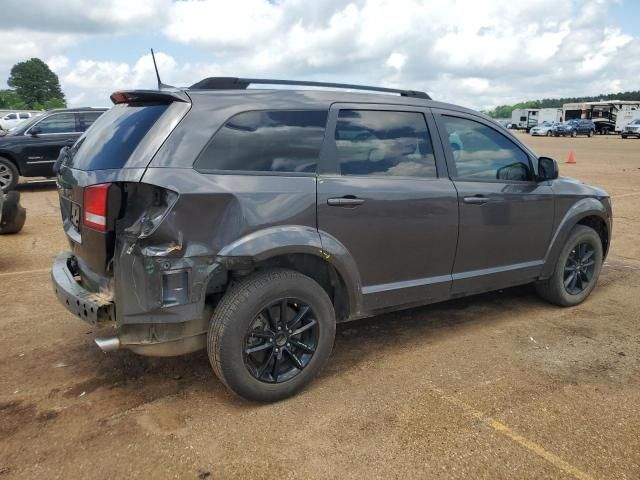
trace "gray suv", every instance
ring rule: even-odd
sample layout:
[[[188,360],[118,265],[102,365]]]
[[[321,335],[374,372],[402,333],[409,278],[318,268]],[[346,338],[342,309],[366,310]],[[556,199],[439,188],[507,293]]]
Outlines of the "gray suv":
[[[215,374],[235,393],[250,400],[273,401],[292,395],[317,375],[331,354],[337,323],[521,284],[534,283],[542,297],[559,306],[573,306],[583,301],[593,290],[610,243],[612,218],[608,193],[559,175],[556,161],[537,155],[497,123],[475,111],[434,101],[422,92],[319,83],[210,77],[189,88],[116,92],[110,97],[115,104],[59,160],[58,186],[63,223],[71,251],[58,254],[52,269],[53,286],[61,303],[81,320],[111,328],[95,342],[105,351],[125,348],[146,356],[173,356],[206,348]],[[335,88],[331,90],[247,89],[248,85],[264,83]]]

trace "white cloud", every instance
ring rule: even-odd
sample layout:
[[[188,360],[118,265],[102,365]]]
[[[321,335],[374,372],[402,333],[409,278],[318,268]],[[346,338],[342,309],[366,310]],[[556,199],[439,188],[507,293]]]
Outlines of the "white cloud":
[[[203,60],[197,63],[188,58],[159,53],[157,57],[164,83],[187,85],[210,75],[311,79],[423,89],[438,99],[479,108],[541,97],[586,95],[636,88],[640,72],[640,40],[621,31],[607,13],[608,3],[603,0],[540,0],[524,2],[509,0],[438,2],[415,0],[319,0],[312,2],[301,0],[245,0],[223,1],[115,0],[86,5],[80,0],[62,0],[58,2],[6,0],[18,11],[10,14],[14,31],[0,31],[0,73],[9,69],[11,62],[37,55],[47,59],[57,72],[70,102],[105,103],[113,90],[124,88],[152,88],[156,80],[148,54],[129,63],[120,61],[116,51],[108,61],[89,58],[70,61],[64,51],[78,41],[104,36],[162,32],[169,41],[194,49]],[[17,29],[24,33],[19,40],[8,40]],[[38,10],[39,16],[24,16],[26,10]]]

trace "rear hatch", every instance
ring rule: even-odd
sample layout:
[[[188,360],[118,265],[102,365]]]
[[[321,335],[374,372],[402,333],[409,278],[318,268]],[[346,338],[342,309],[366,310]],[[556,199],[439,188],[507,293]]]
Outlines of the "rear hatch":
[[[189,98],[184,92],[137,91],[114,93],[111,97],[115,105],[98,119],[70,149],[61,153],[57,182],[64,230],[68,238],[70,246],[78,261],[84,279],[91,284],[98,283],[109,269],[114,250],[117,220],[123,215],[127,200],[128,185],[139,182],[146,168],[159,148],[189,109]]]

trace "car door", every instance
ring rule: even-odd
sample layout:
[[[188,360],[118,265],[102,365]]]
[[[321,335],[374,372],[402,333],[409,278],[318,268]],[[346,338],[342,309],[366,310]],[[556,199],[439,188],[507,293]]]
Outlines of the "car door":
[[[25,132],[25,146],[23,150],[26,176],[53,176],[52,167],[56,160],[62,147],[72,145],[81,134],[77,114],[73,112],[62,112],[52,114],[37,122]]]
[[[490,121],[475,115],[443,110],[434,113],[446,155],[449,172],[458,192],[460,216],[460,228],[457,252],[452,274],[453,280],[452,295],[492,290],[533,280],[540,274],[545,253],[550,240],[554,218],[554,203],[553,192],[548,182],[539,183],[535,180],[534,157],[521,145],[504,133]]]
[[[448,178],[440,144],[431,140],[436,127],[428,110],[406,106],[394,106],[355,104],[335,104],[331,107],[321,159],[317,189],[317,208],[318,228],[322,238],[333,237],[344,246],[356,263],[362,285],[364,309],[370,312],[393,306],[425,303],[445,298],[449,295],[458,224],[457,196],[453,184]]]

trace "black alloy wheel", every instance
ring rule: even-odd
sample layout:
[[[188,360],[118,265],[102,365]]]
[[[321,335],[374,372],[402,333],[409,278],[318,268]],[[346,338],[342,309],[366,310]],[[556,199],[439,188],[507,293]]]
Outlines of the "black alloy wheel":
[[[563,275],[564,286],[567,292],[572,295],[577,295],[584,291],[589,285],[593,277],[595,269],[595,249],[590,243],[582,242],[575,246],[568,256],[564,269],[564,277]]]
[[[300,374],[311,361],[318,345],[320,330],[320,325],[309,305],[295,298],[284,298],[271,303],[259,313],[251,323],[244,340],[244,357],[245,365],[252,376],[261,382],[272,383],[280,383],[288,381]]]

